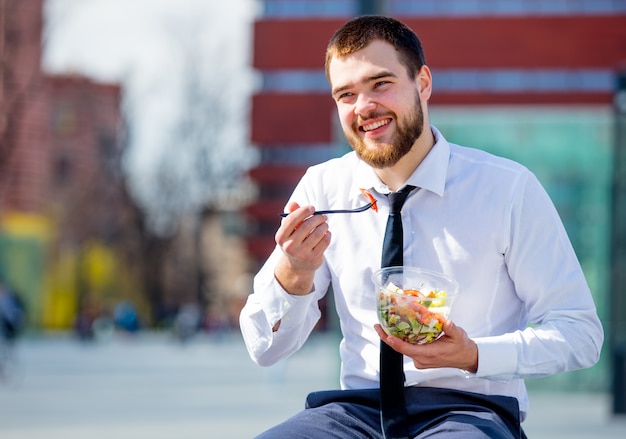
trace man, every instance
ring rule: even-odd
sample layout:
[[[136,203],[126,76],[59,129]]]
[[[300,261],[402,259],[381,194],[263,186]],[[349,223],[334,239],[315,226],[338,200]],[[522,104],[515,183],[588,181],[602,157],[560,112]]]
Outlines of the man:
[[[375,390],[379,385],[380,340],[404,356],[407,431],[401,437],[503,438],[524,437],[520,424],[529,409],[524,379],[589,367],[597,362],[604,335],[584,276],[555,208],[534,175],[519,164],[476,150],[451,144],[430,124],[427,104],[432,92],[432,78],[418,37],[402,23],[386,17],[368,16],[349,21],[332,36],[326,53],[326,72],[344,132],[354,151],[308,169],[286,206],[287,215],[276,234],[277,247],[254,279],[254,290],[240,316],[241,329],[250,355],[259,365],[271,365],[301,348],[321,315],[317,303],[332,285],[343,337],[340,345],[342,390],[331,398],[311,396],[305,410],[258,437],[267,438],[387,438],[380,424]],[[460,283],[460,294],[444,327],[445,335],[431,344],[413,345],[386,335],[376,322],[376,300],[371,275],[379,267],[389,204],[387,195],[413,185],[402,210],[404,264],[445,273]],[[365,189],[375,198],[378,211],[337,215],[312,215],[315,209],[349,209],[366,203],[359,189]]]

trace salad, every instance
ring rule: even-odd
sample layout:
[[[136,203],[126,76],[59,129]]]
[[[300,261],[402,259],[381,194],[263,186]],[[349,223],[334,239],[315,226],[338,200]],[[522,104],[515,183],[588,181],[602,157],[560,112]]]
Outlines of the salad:
[[[408,289],[404,290],[390,283],[378,294],[378,315],[380,323],[388,335],[392,335],[412,344],[420,344],[432,342],[441,335],[444,323],[449,315],[450,309],[447,303],[448,297],[445,291],[431,290],[426,294],[417,289]]]

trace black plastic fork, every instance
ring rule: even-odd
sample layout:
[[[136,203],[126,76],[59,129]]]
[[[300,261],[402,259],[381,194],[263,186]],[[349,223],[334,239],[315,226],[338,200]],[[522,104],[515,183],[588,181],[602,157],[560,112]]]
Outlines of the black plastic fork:
[[[322,210],[313,212],[313,215],[329,214],[342,213],[356,213],[365,211],[369,209],[376,203],[372,202],[354,209],[350,209],[328,210]],[[289,215],[289,213],[281,213],[279,214],[281,217],[285,217]]]

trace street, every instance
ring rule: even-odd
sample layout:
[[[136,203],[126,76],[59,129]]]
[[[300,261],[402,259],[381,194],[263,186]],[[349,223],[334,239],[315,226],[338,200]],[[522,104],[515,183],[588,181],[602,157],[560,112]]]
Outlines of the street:
[[[9,376],[0,381],[0,439],[87,439],[133,438],[240,439],[249,438],[301,409],[306,394],[313,389],[336,388],[338,361],[335,351],[336,339],[333,335],[315,335],[300,352],[281,364],[268,368],[261,368],[250,361],[239,333],[199,336],[184,345],[166,333],[143,333],[136,336],[115,335],[112,339],[89,344],[79,342],[70,335],[31,336],[22,340],[16,352],[16,366]],[[606,439],[623,438],[626,434],[626,419],[609,416],[610,399],[605,395],[533,393],[531,397],[531,414],[524,426],[529,438],[569,439],[602,437]]]

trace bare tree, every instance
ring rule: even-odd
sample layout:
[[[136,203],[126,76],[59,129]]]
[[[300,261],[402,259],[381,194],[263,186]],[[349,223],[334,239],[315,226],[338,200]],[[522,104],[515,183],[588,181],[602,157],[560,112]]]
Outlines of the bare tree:
[[[181,291],[187,291],[186,300],[206,301],[214,270],[203,265],[202,228],[207,217],[215,214],[228,194],[243,190],[245,183],[244,175],[251,161],[251,151],[245,143],[246,133],[240,133],[245,124],[247,102],[239,91],[246,86],[244,72],[238,72],[227,58],[235,50],[232,46],[237,42],[215,32],[211,33],[213,45],[208,47],[198,38],[206,24],[197,19],[190,22],[168,22],[165,28],[171,43],[170,50],[179,69],[179,98],[177,117],[170,132],[150,186],[152,190],[143,201],[153,233],[164,238],[174,236],[191,244],[187,246],[170,246],[169,263],[175,265],[185,261],[184,266],[174,272],[175,279],[169,283],[179,291],[173,293],[181,297]]]
[[[250,165],[252,152],[245,143],[246,133],[240,133],[246,128],[247,102],[241,92],[249,83],[245,73],[228,58],[237,50],[235,41],[217,31],[211,33],[211,46],[206,44],[197,36],[203,34],[204,23],[199,18],[188,22],[171,22],[165,27],[167,34],[172,36],[170,51],[173,55],[173,60],[179,67],[179,99],[177,116],[161,157],[153,192],[147,202],[150,213],[156,217],[157,224],[165,225],[175,220],[180,213],[200,212],[208,207],[214,207],[224,195],[241,185],[243,174]]]

